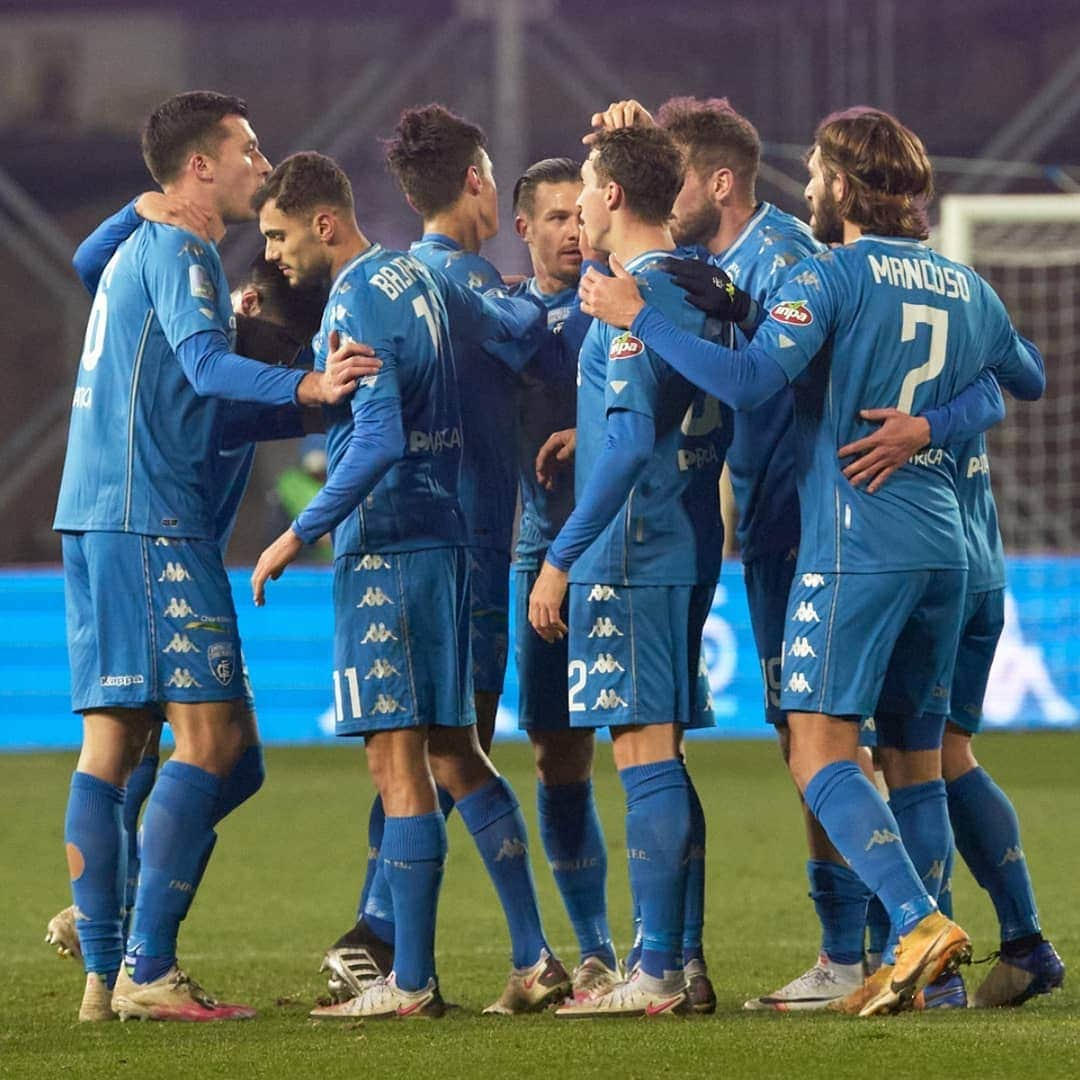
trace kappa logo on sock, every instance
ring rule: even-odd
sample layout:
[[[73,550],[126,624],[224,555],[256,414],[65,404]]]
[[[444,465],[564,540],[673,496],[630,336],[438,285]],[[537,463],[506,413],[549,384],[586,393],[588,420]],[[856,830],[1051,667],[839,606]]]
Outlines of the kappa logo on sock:
[[[1021,862],[1025,861],[1025,856],[1021,846],[1017,845],[1012,847],[1007,848],[1002,859],[998,865],[999,868],[1011,863]]]
[[[873,831],[864,849],[869,852],[874,845],[884,845],[900,842],[900,837],[895,833],[890,830],[883,829]]]
[[[514,837],[515,838],[506,837],[503,840],[499,850],[495,857],[494,861],[498,862],[507,859],[521,858],[527,855],[527,848],[524,842],[520,838]]]
[[[929,869],[922,879],[925,881],[931,881],[935,880],[944,881],[944,862],[941,860],[934,860]]]
[[[390,569],[392,564],[388,558],[382,555],[376,554],[368,554],[361,557],[354,571],[358,572],[362,570],[375,570]]]

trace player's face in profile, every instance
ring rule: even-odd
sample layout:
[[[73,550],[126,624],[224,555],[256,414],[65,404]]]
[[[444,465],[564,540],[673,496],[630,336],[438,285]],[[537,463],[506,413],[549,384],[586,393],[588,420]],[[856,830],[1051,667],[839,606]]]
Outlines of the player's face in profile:
[[[526,221],[525,239],[529,246],[534,266],[538,270],[568,286],[576,285],[580,276],[582,259],[579,243],[579,223],[577,199],[582,187],[580,182],[565,181],[556,183],[539,183],[534,193],[534,213]]]
[[[275,199],[266,202],[259,213],[259,226],[265,240],[264,259],[276,266],[292,287],[311,285],[326,276],[326,257],[324,249],[310,222],[304,217],[288,215],[278,210]]]
[[[225,222],[250,221],[255,215],[251,207],[251,200],[256,190],[271,171],[270,163],[259,149],[257,138],[247,119],[235,115],[226,117],[220,122],[226,133],[214,157],[214,179],[219,188],[220,211]]]
[[[821,161],[820,150],[816,146],[807,164],[810,179],[805,189],[805,195],[811,211],[810,224],[814,236],[821,242],[827,244],[843,243],[843,222],[830,184],[826,180]]]
[[[673,217],[670,224],[673,238],[677,245],[694,245],[707,246],[719,229],[721,221],[721,210],[710,198],[710,177],[687,165],[684,183],[673,205]]]
[[[481,150],[481,164],[478,171],[480,176],[481,186],[478,211],[481,242],[497,235],[499,225],[498,216],[497,188],[493,175],[491,160],[485,151]]]
[[[583,186],[577,200],[584,236],[590,247],[602,252],[608,252],[605,241],[610,225],[610,213],[606,205],[604,187],[600,187],[591,154],[582,167]]]

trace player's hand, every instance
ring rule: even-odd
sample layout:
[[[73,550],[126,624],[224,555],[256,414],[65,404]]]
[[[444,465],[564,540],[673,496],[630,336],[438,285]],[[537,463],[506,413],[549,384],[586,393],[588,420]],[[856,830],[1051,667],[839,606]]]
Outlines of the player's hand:
[[[538,482],[547,490],[553,490],[560,475],[567,470],[573,460],[576,448],[576,427],[556,432],[549,436],[538,452],[535,462],[535,471]]]
[[[152,222],[170,225],[183,229],[208,242],[212,239],[212,217],[209,212],[189,199],[175,194],[168,195],[157,191],[148,191],[139,196],[134,207],[137,214],[145,220]]]
[[[867,482],[867,493],[876,493],[894,472],[909,460],[911,456],[930,443],[930,426],[928,421],[918,416],[911,416],[893,408],[862,410],[859,416],[864,420],[881,424],[879,428],[870,435],[842,447],[837,451],[840,458],[855,457],[843,470],[844,474],[855,487]]]
[[[743,323],[750,314],[752,299],[748,293],[737,288],[724,270],[700,259],[684,259],[668,257],[661,264],[662,269],[671,275],[676,284],[686,292],[686,300],[709,315],[727,322]]]
[[[560,614],[566,594],[568,577],[566,572],[558,569],[545,560],[530,595],[529,602],[529,621],[536,632],[549,643],[561,640],[566,636],[568,629]]]
[[[300,382],[297,394],[297,403],[301,405],[334,405],[355,391],[360,379],[377,374],[382,366],[382,361],[378,360],[372,347],[360,342],[348,341],[342,346],[338,331],[332,331],[328,342],[330,350],[324,372],[311,372]]]
[[[633,126],[656,126],[653,118],[646,108],[634,99],[627,99],[611,103],[606,110],[593,114],[590,122],[593,130],[582,137],[582,142],[586,145],[592,145],[600,131]]]
[[[261,554],[252,575],[252,593],[255,606],[263,606],[265,602],[265,585],[268,579],[277,580],[288,566],[298,555],[303,547],[303,543],[290,527]]]
[[[612,254],[608,262],[613,275],[609,278],[590,267],[580,281],[579,290],[582,311],[616,327],[628,330],[645,304],[635,280],[623,267],[616,255]]]

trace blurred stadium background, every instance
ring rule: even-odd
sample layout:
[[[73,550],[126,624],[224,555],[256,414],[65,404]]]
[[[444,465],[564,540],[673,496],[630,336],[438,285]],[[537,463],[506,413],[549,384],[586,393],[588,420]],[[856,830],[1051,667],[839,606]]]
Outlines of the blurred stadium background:
[[[1045,352],[1049,387],[1042,403],[1015,408],[991,437],[991,459],[1010,566],[1009,617],[986,707],[990,727],[1066,727],[1080,725],[1080,485],[1072,469],[1080,442],[1080,150],[1074,136],[1080,111],[1080,7],[1070,0],[964,0],[764,0],[580,3],[564,0],[263,1],[246,10],[209,1],[0,0],[0,305],[3,313],[5,394],[0,395],[0,565],[0,749],[73,745],[80,729],[68,710],[58,538],[50,531],[73,380],[89,303],[69,265],[73,248],[97,222],[150,184],[138,151],[138,128],[147,111],[173,92],[202,86],[242,95],[272,162],[297,149],[315,148],[338,157],[352,177],[364,230],[391,246],[406,247],[419,227],[382,165],[380,143],[404,106],[438,99],[486,127],[502,197],[503,231],[485,251],[506,273],[527,270],[525,251],[511,229],[509,195],[514,179],[533,159],[578,152],[589,113],[631,95],[652,106],[675,94],[725,95],[757,125],[766,144],[759,196],[802,214],[803,153],[819,117],[840,106],[867,101],[894,111],[923,136],[939,170],[938,245],[971,261],[1001,292],[1018,326]],[[261,725],[271,742],[328,738],[330,606],[325,570],[293,570],[272,588],[267,609],[250,608],[244,571],[234,577],[242,631],[258,695]],[[736,560],[725,571],[707,633],[713,690],[722,735],[761,735],[760,686]],[[230,564],[248,567],[283,524],[273,504],[274,480],[297,459],[295,447],[263,448],[230,551]],[[260,247],[254,227],[238,227],[222,245],[227,269],[233,278]],[[500,727],[511,732],[516,688],[511,670]]]

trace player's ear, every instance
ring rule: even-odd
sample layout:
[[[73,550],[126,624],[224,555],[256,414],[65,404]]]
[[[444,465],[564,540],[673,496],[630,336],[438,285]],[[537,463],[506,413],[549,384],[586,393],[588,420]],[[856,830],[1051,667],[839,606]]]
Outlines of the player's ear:
[[[333,215],[326,211],[319,211],[312,218],[312,230],[322,243],[329,243],[334,239],[336,228],[336,221]]]
[[[479,194],[483,187],[483,180],[477,165],[470,165],[467,170],[465,180],[464,190],[469,194],[475,196]]]
[[[605,205],[610,212],[618,209],[623,205],[624,199],[623,191],[620,185],[614,181],[610,181],[605,187]]]
[[[830,184],[831,193],[835,202],[839,204],[842,202],[848,193],[850,185],[846,174],[841,171],[837,171],[831,179]]]
[[[213,159],[201,152],[194,152],[188,160],[188,169],[195,175],[197,179],[204,182],[213,181],[214,165]]]
[[[254,317],[258,315],[261,308],[262,297],[260,292],[254,284],[249,284],[242,289],[239,301],[238,313],[250,317]]]
[[[714,171],[710,178],[709,190],[714,202],[720,202],[727,198],[731,195],[734,185],[734,175],[729,168],[721,168]]]
[[[522,214],[516,214],[514,220],[514,225],[516,233],[524,242],[528,243],[528,221]]]

